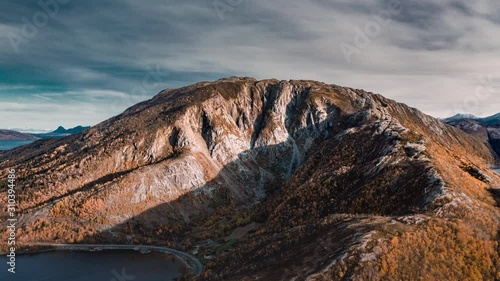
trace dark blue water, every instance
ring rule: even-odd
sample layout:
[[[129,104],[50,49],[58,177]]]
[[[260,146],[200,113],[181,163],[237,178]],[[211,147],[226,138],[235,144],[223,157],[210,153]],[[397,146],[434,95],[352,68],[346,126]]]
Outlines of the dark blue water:
[[[31,140],[27,140],[29,141],[0,141],[0,150],[10,150],[16,147],[28,144],[34,142]]]
[[[143,254],[133,251],[115,251],[81,252],[58,251],[32,255],[26,255],[18,256],[16,262],[16,274],[8,273],[7,256],[0,257],[1,266],[0,275],[0,281],[120,281],[169,281],[177,277],[183,266],[173,257],[165,254],[157,253]]]

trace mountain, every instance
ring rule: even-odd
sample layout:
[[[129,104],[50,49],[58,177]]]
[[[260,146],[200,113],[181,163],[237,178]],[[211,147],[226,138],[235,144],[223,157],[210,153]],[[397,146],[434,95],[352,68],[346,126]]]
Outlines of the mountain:
[[[90,128],[90,126],[84,127],[83,128],[80,124],[79,126],[73,128],[67,129],[63,128],[65,127],[59,126],[54,132],[53,130],[52,134],[76,134],[86,130]]]
[[[484,118],[478,118],[477,121],[484,125],[489,126],[500,126],[500,113],[499,113],[492,116]]]
[[[32,134],[37,137],[46,139],[47,138],[62,138],[71,135],[80,133],[90,128],[90,126],[88,126],[84,127],[79,125],[79,126],[73,128],[67,129],[63,128],[65,127],[60,126],[54,131],[48,133],[38,134]]]
[[[457,119],[453,121],[449,121],[446,123],[459,128],[462,130],[467,133],[475,136],[487,142],[489,141],[489,139],[488,128],[477,121],[470,119]]]
[[[454,121],[467,119],[474,120],[478,119],[477,117],[471,114],[457,114],[453,116],[445,119],[445,121],[449,122]]]
[[[14,141],[33,140],[37,140],[38,138],[29,134],[26,134],[15,131],[7,130],[0,130],[0,141]]]
[[[14,168],[22,188],[18,188],[19,228],[18,244],[25,245],[32,241],[51,241],[75,243],[125,243],[165,245],[190,252],[194,249],[200,259],[205,257],[203,274],[196,280],[494,280],[500,278],[500,260],[498,250],[498,231],[500,227],[499,190],[500,176],[489,170],[498,160],[488,144],[415,109],[370,92],[312,81],[295,80],[285,81],[233,77],[160,92],[157,96],[131,107],[121,114],[76,135],[26,146],[0,155],[0,179],[6,179],[9,169]],[[4,183],[0,188],[0,204],[6,206],[7,190]],[[3,231],[0,239],[8,239]],[[6,219],[2,212],[0,223]]]
[[[477,117],[471,114],[457,114],[451,117],[444,119],[445,122],[451,122],[465,120],[472,120],[484,126],[500,126],[500,113],[487,117],[481,118],[482,117]]]
[[[485,141],[489,142],[492,147],[497,154],[500,155],[500,113],[489,117],[480,118],[465,114],[459,114],[449,118],[445,119],[445,122],[450,125],[454,126]]]

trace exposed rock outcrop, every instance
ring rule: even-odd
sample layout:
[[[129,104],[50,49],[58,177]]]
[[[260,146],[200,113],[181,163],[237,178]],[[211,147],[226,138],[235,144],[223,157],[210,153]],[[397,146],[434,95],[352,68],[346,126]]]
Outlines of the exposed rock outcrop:
[[[500,114],[499,114],[484,118],[478,118],[471,115],[458,115],[445,119],[446,123],[455,127],[459,128],[465,132],[481,139],[490,143],[490,144],[497,155],[500,155],[500,119],[499,121]]]
[[[497,188],[500,178],[487,169],[496,159],[489,145],[415,109],[369,92],[311,81],[256,80],[249,78],[230,78],[212,82],[202,82],[185,88],[163,91],[152,99],[133,106],[121,114],[74,136],[35,144],[0,155],[0,178],[5,178],[9,168],[16,168],[19,185],[19,206],[22,211],[20,222],[25,227],[21,241],[57,239],[72,242],[100,239],[155,241],[159,243],[196,244],[197,237],[214,235],[213,225],[203,228],[206,221],[223,213],[227,221],[232,214],[252,213],[251,219],[260,221],[262,228],[232,251],[219,254],[204,275],[205,280],[223,277],[238,280],[249,277],[267,280],[291,279],[330,280],[346,276],[361,280],[369,274],[376,280],[388,276],[404,276],[407,269],[401,267],[388,274],[380,265],[390,258],[403,259],[413,237],[407,233],[417,233],[426,239],[435,235],[434,225],[458,234],[468,224],[467,233],[477,241],[485,256],[476,274],[487,279],[495,275],[498,255],[494,249],[500,216],[493,197],[488,190]],[[311,265],[302,260],[315,253],[318,239],[325,242],[332,250]],[[399,248],[391,243],[395,237],[408,244]],[[427,240],[429,248],[438,247]],[[435,260],[429,258],[429,267]],[[461,268],[449,274],[458,274]]]

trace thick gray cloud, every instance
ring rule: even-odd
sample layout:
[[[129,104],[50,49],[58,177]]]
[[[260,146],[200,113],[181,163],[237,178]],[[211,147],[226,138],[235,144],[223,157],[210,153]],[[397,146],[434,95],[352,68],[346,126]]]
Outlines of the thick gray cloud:
[[[435,116],[442,117],[459,112],[470,112],[481,116],[500,112],[499,80],[500,30],[499,4],[493,1],[439,0],[407,1],[387,0],[305,0],[199,0],[181,1],[157,0],[137,1],[133,0],[115,1],[24,0],[0,2],[0,115],[0,128],[49,128],[61,125],[94,124],[118,113],[134,103],[152,96],[164,88],[178,87],[200,81],[235,75],[284,79],[310,79],[370,90],[409,104]],[[57,12],[51,13],[38,3],[57,3]],[[26,22],[39,24],[35,31],[28,29]]]

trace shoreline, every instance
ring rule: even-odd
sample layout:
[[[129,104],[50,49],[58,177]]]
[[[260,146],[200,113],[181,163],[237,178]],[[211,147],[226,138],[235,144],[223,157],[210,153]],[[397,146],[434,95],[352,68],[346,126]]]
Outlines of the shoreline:
[[[152,252],[168,254],[174,257],[181,262],[182,262],[187,269],[191,270],[194,276],[199,276],[203,270],[203,266],[197,258],[187,253],[170,248],[161,246],[139,245],[126,245],[104,244],[73,244],[39,243],[31,243],[26,246],[34,246],[41,247],[33,250],[29,249],[15,254],[20,255],[33,255],[56,251],[77,251],[96,252],[106,250],[113,250],[136,251],[145,254]],[[0,253],[2,256],[9,253]]]

